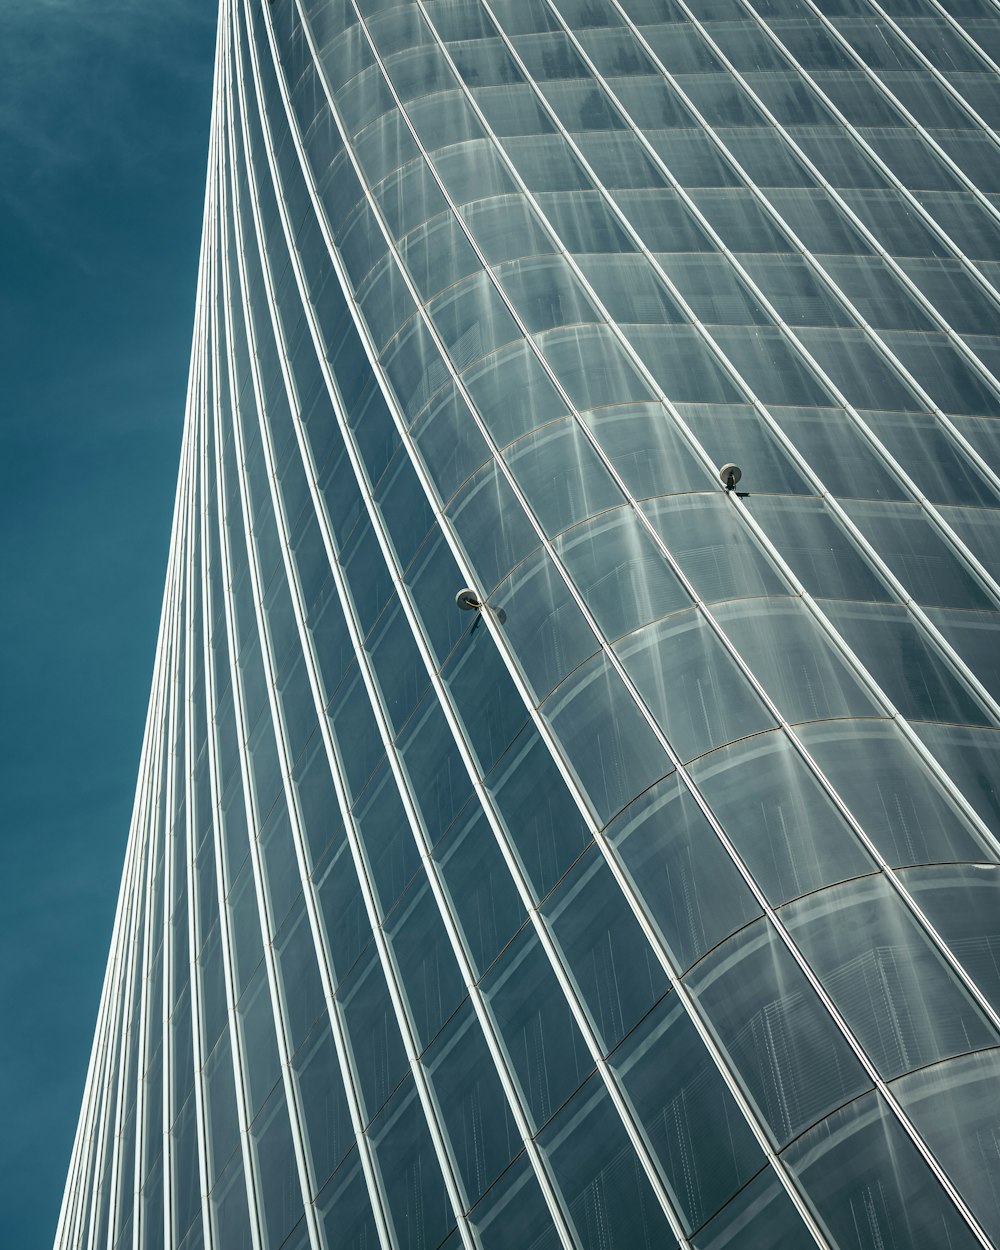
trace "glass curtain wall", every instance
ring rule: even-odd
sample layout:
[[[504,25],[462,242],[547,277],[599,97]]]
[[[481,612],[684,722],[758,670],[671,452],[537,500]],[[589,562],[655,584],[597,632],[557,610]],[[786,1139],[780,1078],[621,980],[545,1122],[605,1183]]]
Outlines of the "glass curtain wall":
[[[982,0],[222,0],[194,346],[170,562],[135,809],[95,1041],[56,1239],[57,1250],[801,1250],[987,1250],[1000,1245],[1000,146],[1000,6]]]

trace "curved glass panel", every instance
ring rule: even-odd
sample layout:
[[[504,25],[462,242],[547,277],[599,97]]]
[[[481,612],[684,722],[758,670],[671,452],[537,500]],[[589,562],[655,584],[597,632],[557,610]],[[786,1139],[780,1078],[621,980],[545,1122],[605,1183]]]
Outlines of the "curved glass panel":
[[[771,1169],[767,1168],[750,1182],[710,1221],[693,1237],[692,1244],[698,1250],[717,1250],[734,1245],[744,1246],[749,1250],[803,1250],[815,1244],[788,1195]]]
[[[783,1156],[795,1177],[808,1188],[823,1226],[837,1245],[862,1250],[880,1243],[892,1246],[938,1245],[963,1249],[978,1244],[921,1157],[877,1093],[870,1093],[836,1112],[789,1147]]]
[[[602,654],[577,669],[540,709],[564,745],[569,765],[602,824],[671,769],[671,762],[619,676]]]
[[[1000,1229],[1000,1203],[997,1196],[993,1155],[998,1132],[1000,1080],[1000,1055],[993,1050],[952,1060],[915,1073],[893,1084],[893,1090],[925,1139],[953,1176],[960,1177],[961,1192],[990,1236],[996,1238]]]
[[[711,753],[692,766],[691,774],[715,812],[744,862],[771,902],[777,904],[838,880],[859,876],[874,870],[875,864],[814,776],[782,732],[769,732]]]
[[[608,1093],[596,1075],[567,1104],[539,1136],[539,1146],[559,1180],[559,1187],[568,1205],[575,1243],[582,1246],[597,1244],[603,1239],[610,1245],[633,1246],[640,1250],[658,1250],[662,1246],[677,1246],[664,1213],[655,1198],[650,1182],[640,1166]]]
[[[727,940],[687,973],[684,980],[701,1006],[751,1098],[760,1111],[776,1144],[784,1144],[812,1123],[870,1086],[866,1073],[843,1039],[813,988],[769,922],[762,918]]]
[[[728,934],[760,914],[760,909],[693,796],[673,773],[641,795],[607,826],[606,835],[667,950],[683,970]]]
[[[886,1079],[953,1055],[997,1044],[997,1035],[882,875],[825,889],[784,909],[783,916],[791,934],[880,1074]]]
[[[909,869],[899,874],[905,885],[954,954],[995,1009],[1000,1009],[1000,868],[990,863]]]
[[[799,734],[803,742],[875,846],[892,866],[990,858],[968,821],[932,773],[922,763],[914,750],[891,724],[868,721],[802,727]]]
[[[773,721],[718,638],[698,612],[688,611],[629,635],[615,647],[629,676],[681,760],[688,760],[718,746],[771,727]]]
[[[653,1147],[657,1162],[690,1230],[712,1215],[762,1163],[762,1155],[719,1072],[712,1066],[686,1014],[674,995],[669,995],[610,1058],[636,1119]]]
[[[877,706],[865,687],[861,676],[837,650],[801,602],[792,600],[773,602],[757,600],[725,604],[715,609],[714,614],[740,654],[788,721],[796,722],[878,714]]]

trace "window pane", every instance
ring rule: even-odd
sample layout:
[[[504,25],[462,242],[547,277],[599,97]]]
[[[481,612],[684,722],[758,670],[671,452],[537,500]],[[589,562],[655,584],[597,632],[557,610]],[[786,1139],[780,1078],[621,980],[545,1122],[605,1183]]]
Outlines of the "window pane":
[[[826,889],[783,910],[789,931],[881,1075],[887,1079],[959,1053],[996,1044],[999,1038],[882,876],[878,876]]]
[[[749,1097],[755,1103],[778,1145],[787,1141],[834,1108],[869,1087],[868,1078],[798,965],[767,920],[760,920],[730,938],[687,973],[685,979],[726,1051]]]
[[[836,1112],[790,1146],[784,1156],[794,1176],[804,1185],[827,1232],[841,1250],[871,1250],[871,1246],[914,1247],[946,1247],[950,1250],[970,1250],[979,1245],[891,1113],[876,1093],[871,1093]]]
[[[632,1110],[651,1145],[664,1180],[690,1232],[714,1213],[763,1165],[762,1151],[681,1003],[671,994],[652,1012],[612,1056],[611,1063],[618,1074]]]
[[[604,1085],[596,1074],[539,1136],[539,1146],[550,1164],[569,1213],[579,1246],[605,1246],[631,1250],[668,1250],[677,1244]]]
[[[679,967],[684,969],[729,934],[761,913],[758,904],[686,786],[672,773],[631,804],[608,826],[607,836],[661,938]]]

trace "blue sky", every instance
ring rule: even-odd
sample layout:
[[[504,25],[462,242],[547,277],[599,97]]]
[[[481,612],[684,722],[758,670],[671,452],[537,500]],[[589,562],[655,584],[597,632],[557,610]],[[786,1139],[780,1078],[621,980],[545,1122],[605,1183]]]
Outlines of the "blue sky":
[[[0,634],[3,676],[0,710],[0,1082],[0,1223],[4,1245],[16,1250],[51,1245],[82,1090],[123,857],[151,673],[183,416],[207,150],[215,12],[207,0],[6,0],[0,7]]]

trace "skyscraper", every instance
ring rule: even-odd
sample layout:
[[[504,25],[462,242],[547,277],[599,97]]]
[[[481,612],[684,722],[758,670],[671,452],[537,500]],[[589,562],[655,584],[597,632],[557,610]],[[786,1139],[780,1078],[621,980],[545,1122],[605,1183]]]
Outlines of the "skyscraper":
[[[222,0],[196,327],[169,571],[134,815],[96,1037],[56,1240],[58,1250],[371,1250],[609,1248],[938,1250],[1000,1245],[1000,232],[1000,7],[978,0]]]

